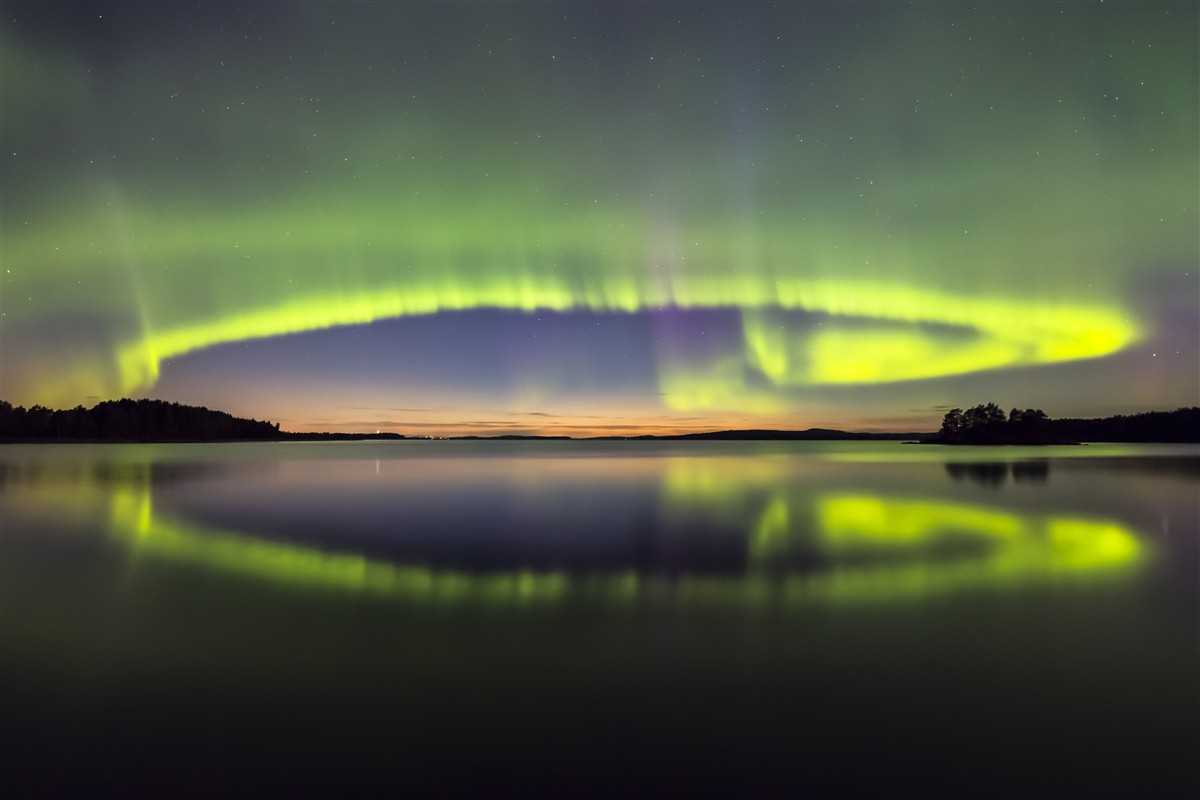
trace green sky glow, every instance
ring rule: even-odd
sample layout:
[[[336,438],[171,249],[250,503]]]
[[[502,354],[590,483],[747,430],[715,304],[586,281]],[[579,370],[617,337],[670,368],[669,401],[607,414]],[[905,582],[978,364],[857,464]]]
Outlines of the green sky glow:
[[[792,408],[820,386],[881,386],[1011,370],[1108,358],[1118,407],[1126,357],[1148,347],[1178,359],[1156,392],[1164,406],[1195,401],[1196,301],[1198,139],[1196,5],[1159,3],[1099,7],[1052,4],[981,6],[756,8],[730,33],[737,7],[676,8],[428,7],[376,4],[277,9],[184,37],[166,19],[132,22],[106,47],[102,21],[78,20],[83,38],[38,36],[24,5],[3,21],[3,395],[16,402],[68,405],[96,398],[152,393],[167,361],[216,345],[399,317],[480,309],[651,312],[661,309],[729,309],[742,315],[742,337],[703,358],[659,352],[656,387],[667,410],[761,411]],[[587,32],[598,17],[616,25],[620,38]]]

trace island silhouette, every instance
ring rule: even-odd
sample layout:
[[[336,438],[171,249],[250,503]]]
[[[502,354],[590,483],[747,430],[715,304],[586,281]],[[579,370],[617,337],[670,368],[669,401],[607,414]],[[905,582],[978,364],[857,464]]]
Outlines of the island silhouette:
[[[1153,411],[1127,416],[1121,415],[1096,419],[1051,419],[1040,409],[1012,409],[1006,414],[996,403],[986,403],[965,409],[953,408],[945,414],[941,428],[937,434],[921,441],[927,444],[967,445],[1036,445],[1077,444],[1087,441],[1099,442],[1186,443],[1200,442],[1200,407],[1182,408],[1167,412]]]

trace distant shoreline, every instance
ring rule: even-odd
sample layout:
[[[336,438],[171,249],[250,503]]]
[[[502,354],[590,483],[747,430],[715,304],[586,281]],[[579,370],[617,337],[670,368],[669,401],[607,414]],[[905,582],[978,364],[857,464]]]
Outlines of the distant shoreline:
[[[449,436],[409,436],[392,433],[369,434],[363,433],[282,432],[279,436],[256,438],[217,438],[211,439],[189,438],[40,438],[36,439],[0,438],[0,444],[171,444],[329,442],[344,441],[480,441],[489,442],[512,441],[568,441],[579,442],[602,441],[905,441],[916,444],[919,438],[931,434],[916,434],[864,433],[811,429],[802,431],[731,430],[683,434],[577,437],[562,435],[525,435],[507,434],[492,436],[469,435]]]
[[[577,437],[560,435],[434,436],[409,436],[398,434],[321,433],[285,433],[282,437],[268,438],[188,439],[178,438],[148,439],[73,439],[69,438],[43,439],[0,438],[0,445],[111,444],[202,444],[350,442],[368,441],[419,442],[449,441],[476,442],[544,441],[551,442],[651,442],[664,441],[729,442],[764,441],[829,442],[858,441],[892,441],[910,445],[936,445],[948,447],[1020,447],[1083,446],[1090,444],[1196,444],[1196,440],[1121,440],[1099,439],[1083,441],[1020,441],[948,442],[925,438],[930,435],[860,433],[854,432],[822,431],[817,435],[808,435],[810,431],[742,431],[733,430],[689,434]]]
[[[1077,445],[1083,442],[1109,442],[1187,444],[1200,442],[1200,407],[1095,419],[1045,419],[1032,426],[989,424],[951,438],[940,432],[858,432],[821,428],[798,430],[746,429],[670,434],[607,435],[586,437],[517,434],[438,436],[412,436],[390,432],[287,432],[270,422],[237,418],[224,412],[155,400],[125,400],[103,402],[90,409],[54,410],[37,406],[25,409],[0,400],[0,444],[109,443],[164,443],[295,442],[350,441],[879,441],[972,446],[1032,446]]]

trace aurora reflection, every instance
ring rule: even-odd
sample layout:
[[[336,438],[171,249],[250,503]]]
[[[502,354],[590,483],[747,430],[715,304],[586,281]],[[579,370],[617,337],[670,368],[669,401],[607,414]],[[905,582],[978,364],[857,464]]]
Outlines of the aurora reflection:
[[[735,607],[918,601],[963,591],[1004,590],[1060,582],[1076,583],[1129,576],[1153,550],[1126,523],[1099,515],[1062,511],[1049,514],[937,497],[900,497],[848,487],[796,491],[795,458],[674,457],[662,460],[642,458],[632,471],[625,459],[558,459],[542,457],[508,463],[488,458],[419,466],[435,475],[448,467],[480,477],[462,490],[521,506],[522,486],[543,486],[545,508],[530,507],[521,517],[533,522],[554,510],[550,500],[566,485],[549,476],[580,470],[628,498],[639,483],[662,481],[655,508],[665,530],[678,528],[694,538],[693,520],[705,519],[744,552],[745,573],[665,575],[631,564],[616,569],[516,568],[465,570],[428,563],[429,553],[404,563],[354,549],[371,538],[361,525],[369,511],[356,509],[369,496],[401,491],[394,477],[348,503],[332,483],[320,500],[346,515],[337,545],[322,547],[247,529],[222,528],[157,506],[154,474],[173,465],[144,461],[56,465],[52,461],[13,475],[7,501],[15,513],[79,525],[98,520],[109,537],[139,563],[153,558],[299,589],[369,593],[423,604],[513,607],[559,605],[586,600],[620,605],[673,598],[685,605]],[[303,459],[275,463],[270,485],[279,480],[305,495],[319,490],[307,482],[316,469],[358,475],[357,462],[326,462],[315,449]],[[226,478],[201,473],[183,478],[206,506],[228,494]],[[817,554],[824,566],[816,571],[792,567],[793,556],[803,551]],[[233,495],[217,502],[235,515],[244,501]],[[510,530],[504,539],[513,550],[521,547]],[[231,479],[257,486],[252,474]],[[561,536],[569,541],[577,535],[564,525]],[[447,512],[456,525],[470,518]],[[948,544],[962,551],[944,556]],[[394,536],[405,536],[402,520]]]

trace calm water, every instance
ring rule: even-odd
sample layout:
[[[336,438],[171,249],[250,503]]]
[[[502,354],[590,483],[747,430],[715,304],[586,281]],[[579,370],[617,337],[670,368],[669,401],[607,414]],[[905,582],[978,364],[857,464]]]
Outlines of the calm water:
[[[7,796],[126,796],[486,794],[755,796],[1190,797],[1200,795],[1200,451],[1195,447],[1093,445],[1069,448],[935,448],[886,443],[359,442],[308,444],[5,446],[0,450],[0,601],[3,792]]]

